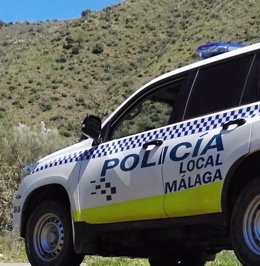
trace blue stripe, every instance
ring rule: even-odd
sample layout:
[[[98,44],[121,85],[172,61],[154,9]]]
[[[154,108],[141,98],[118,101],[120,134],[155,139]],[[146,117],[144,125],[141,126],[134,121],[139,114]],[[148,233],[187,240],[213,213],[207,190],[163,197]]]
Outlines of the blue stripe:
[[[175,125],[171,125],[167,127],[143,133],[123,139],[116,140],[106,143],[100,145],[87,150],[77,152],[79,153],[69,154],[62,157],[49,162],[43,165],[39,165],[32,173],[37,172],[60,165],[71,163],[84,160],[88,160],[98,158],[117,153],[140,147],[146,142],[150,141],[154,139],[161,139],[165,141],[168,136],[168,139],[178,138],[203,132],[215,129],[222,126],[226,122],[240,118],[250,118],[254,117],[259,114],[259,104],[249,106],[220,114],[213,115],[206,118],[201,118],[191,121],[185,122]]]

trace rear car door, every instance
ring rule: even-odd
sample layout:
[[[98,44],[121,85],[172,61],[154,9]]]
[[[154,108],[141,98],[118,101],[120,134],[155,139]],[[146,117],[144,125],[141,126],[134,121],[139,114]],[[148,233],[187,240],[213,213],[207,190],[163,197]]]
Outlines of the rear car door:
[[[252,122],[259,111],[259,105],[256,103],[249,104],[240,102],[247,85],[247,81],[251,71],[255,57],[254,55],[247,55],[242,57],[231,59],[206,66],[198,69],[198,73],[189,97],[182,122],[172,126],[164,149],[166,154],[163,166],[163,176],[165,196],[164,209],[169,217],[176,217],[197,215],[221,212],[221,193],[224,180],[229,169],[237,159],[249,152],[250,135],[252,126]]]

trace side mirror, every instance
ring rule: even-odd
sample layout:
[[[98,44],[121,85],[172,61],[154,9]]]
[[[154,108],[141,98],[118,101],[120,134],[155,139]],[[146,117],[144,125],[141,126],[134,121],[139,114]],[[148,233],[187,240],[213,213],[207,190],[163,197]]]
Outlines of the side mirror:
[[[82,139],[85,137],[89,137],[93,139],[97,145],[99,142],[99,137],[101,133],[101,122],[100,118],[92,115],[88,116],[87,116],[82,123],[81,127],[82,133],[84,137],[80,139]]]

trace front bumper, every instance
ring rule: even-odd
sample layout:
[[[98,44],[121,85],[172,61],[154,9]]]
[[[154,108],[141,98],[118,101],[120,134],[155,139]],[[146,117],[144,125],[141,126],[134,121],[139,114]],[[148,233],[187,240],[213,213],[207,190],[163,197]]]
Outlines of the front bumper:
[[[15,198],[13,202],[13,229],[14,233],[20,236],[21,236],[22,229],[21,227],[22,223],[22,219],[23,207],[25,199],[25,194],[26,188],[24,184],[22,183],[15,196]]]

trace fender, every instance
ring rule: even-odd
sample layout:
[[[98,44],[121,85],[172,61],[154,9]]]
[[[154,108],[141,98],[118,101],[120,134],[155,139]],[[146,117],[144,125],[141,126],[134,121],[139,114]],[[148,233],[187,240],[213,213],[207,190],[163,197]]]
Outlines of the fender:
[[[42,175],[36,177],[37,172],[26,177],[24,181],[24,185],[22,190],[18,190],[18,194],[20,195],[20,200],[19,200],[21,207],[20,219],[18,216],[18,221],[20,220],[21,226],[20,227],[20,235],[23,236],[25,231],[25,225],[28,218],[28,208],[30,208],[39,202],[43,199],[48,197],[51,195],[59,195],[61,192],[64,196],[66,193],[66,198],[69,202],[68,203],[72,211],[78,207],[78,195],[77,176],[71,175],[68,177],[64,176]],[[35,202],[32,198],[36,197]],[[51,188],[55,188],[55,191],[51,189]],[[37,195],[39,196],[37,199]]]
[[[37,173],[33,174],[29,176],[25,179],[26,191],[24,197],[26,198],[37,189],[41,188],[42,187],[50,185],[55,185],[53,184],[59,185],[65,189],[67,193],[70,200],[71,205],[71,209],[75,209],[79,206],[77,206],[78,190],[77,183],[78,185],[78,178],[77,180],[78,174],[78,169],[77,169],[75,174],[74,169],[71,173],[70,176],[60,175],[47,175],[47,172],[44,176],[42,173],[38,175]]]
[[[258,168],[260,157],[260,151],[256,151],[256,152],[245,155],[236,160],[230,168],[228,172],[224,181],[221,198],[221,204],[223,213],[226,219],[229,219],[231,215],[232,205],[245,185],[249,183],[251,180],[260,176],[259,173]],[[237,183],[237,185],[234,184]]]
[[[228,191],[230,187],[231,182],[235,172],[243,162],[245,160],[245,156],[243,156],[233,163],[233,164],[229,169],[224,180],[223,189],[222,187],[221,202],[222,210],[225,218],[229,217],[228,216]]]

